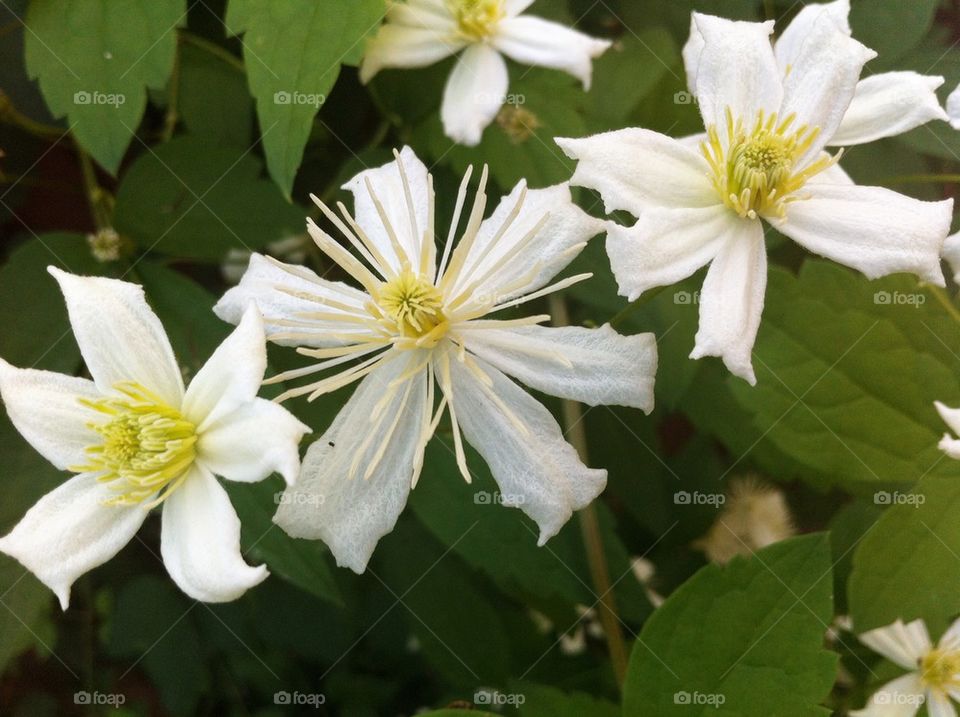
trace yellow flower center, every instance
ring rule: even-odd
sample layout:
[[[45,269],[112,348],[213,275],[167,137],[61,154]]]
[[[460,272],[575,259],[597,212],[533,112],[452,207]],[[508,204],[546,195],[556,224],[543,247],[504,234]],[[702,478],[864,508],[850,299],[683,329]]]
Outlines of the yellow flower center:
[[[377,301],[379,310],[402,336],[418,340],[414,343],[419,347],[435,345],[446,333],[449,324],[443,310],[443,295],[431,282],[407,269],[381,287]]]
[[[459,32],[468,39],[475,41],[483,40],[493,34],[497,24],[505,15],[504,0],[448,0],[448,4],[457,22]]]
[[[166,405],[162,399],[135,382],[124,382],[113,387],[122,395],[94,400],[80,399],[82,404],[106,416],[108,420],[101,423],[92,422],[87,425],[102,437],[102,442],[85,449],[90,461],[85,465],[71,468],[74,472],[102,472],[101,481],[112,483],[119,494],[105,502],[112,505],[134,505],[156,495],[149,507],[160,504],[180,485],[196,456],[195,445],[197,438],[195,425],[184,418],[178,410]]]
[[[833,157],[822,156],[797,172],[797,164],[819,135],[819,128],[804,126],[794,129],[795,115],[791,115],[780,121],[776,113],[767,115],[761,109],[751,130],[740,118],[735,121],[728,107],[727,112],[727,142],[723,142],[715,125],[708,128],[708,140],[701,143],[701,151],[711,167],[711,179],[723,202],[743,218],[755,219],[759,216],[784,217],[788,203],[801,198],[794,194],[810,179],[839,161],[840,153]]]
[[[960,685],[960,651],[934,649],[923,657],[920,664],[921,678],[925,686],[946,691],[947,687],[956,687]]]

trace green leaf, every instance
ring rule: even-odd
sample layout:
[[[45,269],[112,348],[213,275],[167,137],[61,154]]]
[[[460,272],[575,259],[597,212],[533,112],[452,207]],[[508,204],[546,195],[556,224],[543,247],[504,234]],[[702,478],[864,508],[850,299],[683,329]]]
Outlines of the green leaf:
[[[179,77],[178,111],[183,122],[190,134],[247,149],[250,144],[253,121],[253,101],[248,92],[245,74],[242,67],[227,60],[219,53],[213,53],[205,44],[185,42],[181,46]]]
[[[940,4],[939,0],[913,0],[906,2],[899,0],[854,0],[851,6],[850,21],[854,38],[878,53],[876,65],[887,69],[891,68],[891,63],[919,44],[933,24],[935,13]]]
[[[620,717],[620,706],[587,694],[574,692],[568,693],[550,686],[525,682],[515,682],[510,684],[510,693],[523,696],[523,704],[519,706],[519,717]]]
[[[270,174],[285,196],[289,197],[315,117],[338,77],[341,63],[357,59],[357,50],[363,46],[364,38],[375,29],[384,12],[383,0],[354,0],[346,4],[340,0],[290,0],[280,3],[263,0],[230,0],[226,24],[233,35],[243,34],[244,57],[251,92],[256,99],[258,116]]]
[[[929,471],[936,475],[949,471],[936,446],[944,427],[932,404],[936,399],[949,401],[957,392],[957,361],[952,348],[960,344],[960,328],[928,291],[918,287],[915,279],[901,275],[872,282],[849,270],[823,261],[807,261],[796,278],[782,269],[771,268],[763,320],[753,356],[759,384],[754,388],[734,378],[729,379],[735,397],[743,408],[753,414],[753,423],[777,448],[798,462],[852,489],[870,492],[886,482],[912,482]]]
[[[624,715],[704,715],[774,715],[796,717],[829,714],[829,710],[817,706],[831,689],[835,675],[836,655],[822,649],[823,634],[832,617],[832,592],[829,543],[826,534],[814,534],[779,543],[762,550],[750,559],[736,558],[724,567],[709,565],[698,572],[668,598],[646,623],[631,657],[624,689]]]
[[[20,654],[37,644],[49,650],[49,643],[44,647],[44,641],[39,633],[44,631],[40,627],[48,618],[53,606],[52,593],[19,563],[4,555],[0,559],[0,620],[0,674],[2,674],[11,661]]]
[[[848,585],[848,600],[856,631],[861,632],[888,624],[899,618],[905,621],[923,617],[934,635],[960,612],[960,525],[957,517],[960,506],[960,472],[955,461],[944,459],[952,475],[938,476],[929,475],[920,480],[910,493],[885,492],[879,502],[891,506],[865,535],[854,554],[853,569]]]
[[[213,145],[201,138],[185,136],[172,140],[141,156],[126,173],[118,191],[114,221],[118,231],[129,236],[144,250],[208,261],[221,261],[231,248],[256,250],[271,242],[303,231],[305,214],[299,207],[287,203],[271,183],[260,177],[260,162],[247,151],[234,147]]]
[[[176,45],[176,27],[186,18],[185,0],[140,0],[128,2],[109,0],[32,0],[26,17],[25,54],[29,76],[39,79],[40,88],[52,113],[59,117],[66,116],[72,132],[86,150],[108,171],[115,173],[144,112],[147,99],[146,87],[162,88],[173,67]]]

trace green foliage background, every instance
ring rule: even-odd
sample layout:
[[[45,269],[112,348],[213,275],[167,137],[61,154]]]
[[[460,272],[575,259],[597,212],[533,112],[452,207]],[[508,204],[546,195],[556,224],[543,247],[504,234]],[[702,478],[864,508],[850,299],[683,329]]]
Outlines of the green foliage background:
[[[410,504],[362,577],[338,568],[320,543],[291,540],[270,522],[281,480],[227,487],[241,517],[247,560],[268,563],[273,577],[232,605],[207,605],[189,600],[169,582],[158,556],[159,520],[152,520],[116,559],[78,581],[71,610],[62,614],[47,590],[6,555],[0,558],[0,714],[271,715],[456,715],[485,688],[524,698],[491,710],[528,717],[671,715],[826,715],[857,706],[890,670],[846,632],[824,643],[835,614],[849,614],[858,632],[902,619],[925,618],[935,634],[960,612],[960,468],[935,448],[943,428],[932,401],[960,404],[960,314],[953,299],[902,275],[872,282],[772,237],[767,305],[755,352],[756,389],[727,374],[717,360],[688,361],[697,322],[696,305],[677,298],[698,289],[702,275],[626,308],[616,292],[599,237],[570,270],[597,274],[564,297],[575,323],[657,333],[661,354],[654,415],[601,407],[584,413],[590,463],[610,470],[609,486],[594,510],[612,591],[599,595],[577,518],[542,549],[530,522],[518,512],[474,502],[475,491],[496,489],[479,456],[470,455],[474,485],[459,478],[443,425]],[[432,166],[441,216],[449,216],[458,178],[470,163],[488,162],[496,196],[525,176],[534,187],[567,180],[572,168],[551,139],[640,125],[678,136],[700,130],[696,106],[686,101],[681,53],[692,8],[740,19],[789,21],[800,5],[788,0],[537,0],[529,11],[617,41],[594,66],[595,85],[587,94],[567,75],[510,64],[511,90],[540,121],[533,135],[518,141],[494,122],[477,148],[454,147],[441,131],[438,108],[450,61],[423,70],[385,72],[364,88],[354,68],[384,9],[380,0],[6,0],[0,8],[0,356],[12,363],[77,374],[83,370],[49,266],[142,282],[188,373],[196,371],[229,329],[209,309],[228,284],[220,267],[234,253],[302,235],[310,194],[348,201],[338,187],[357,170],[389,161],[391,149],[407,143]],[[854,36],[880,53],[866,73],[903,68],[946,77],[942,98],[960,82],[960,9],[954,0],[853,0]],[[717,518],[714,507],[677,505],[677,491],[723,492],[734,476],[756,472],[786,491],[800,536],[719,568],[690,545]],[[954,194],[960,168],[960,134],[939,123],[849,151],[842,164],[859,181],[933,199]],[[63,480],[0,416],[0,533],[8,530],[37,498]],[[581,606],[598,608],[602,598],[613,607],[630,656],[622,688],[604,638],[587,630],[585,650],[569,655],[559,643],[581,623]],[[98,262],[84,235],[108,220],[128,242],[119,261]],[[288,407],[320,433],[348,394],[342,391],[312,404],[295,400]],[[657,611],[630,568],[633,556],[645,556],[658,568],[650,587],[668,599]],[[75,704],[81,692],[124,696],[120,709]],[[74,103],[76,92],[123,93],[121,106]],[[322,95],[320,106],[274,103],[276,91]],[[317,709],[276,704],[283,693],[325,696]],[[725,695],[720,707],[677,703],[678,692]],[[923,495],[922,504],[878,505],[876,491]],[[877,291],[923,296],[911,306],[877,303]],[[296,366],[294,353],[270,347],[272,371]],[[603,213],[597,196],[579,190],[577,199],[591,214]],[[323,273],[330,268],[304,243],[305,260]]]

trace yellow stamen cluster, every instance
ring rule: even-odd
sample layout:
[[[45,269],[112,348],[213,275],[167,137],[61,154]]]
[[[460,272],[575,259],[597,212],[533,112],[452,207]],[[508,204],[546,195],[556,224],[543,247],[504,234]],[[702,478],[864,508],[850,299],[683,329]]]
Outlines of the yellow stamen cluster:
[[[92,422],[87,425],[102,437],[102,443],[86,448],[89,463],[71,468],[74,472],[102,472],[101,481],[112,483],[119,494],[105,502],[112,505],[133,505],[157,495],[148,507],[161,503],[181,484],[196,456],[195,445],[197,438],[195,426],[155,394],[135,382],[124,382],[113,387],[121,395],[97,400],[80,399],[82,404],[106,416],[108,420],[101,423]]]
[[[935,649],[924,656],[921,660],[920,666],[921,678],[925,686],[942,690],[960,687],[960,651]]]
[[[726,143],[715,125],[708,127],[708,140],[701,143],[701,150],[711,169],[711,179],[723,202],[743,218],[755,219],[759,216],[784,218],[788,202],[803,198],[795,194],[812,177],[827,169],[839,160],[840,154],[820,157],[798,171],[797,164],[814,143],[821,130],[804,125],[792,130],[796,117],[792,114],[780,121],[776,113],[768,114],[761,110],[751,128],[740,119],[735,119],[728,107],[727,112]]]
[[[483,40],[493,34],[497,24],[505,15],[504,0],[448,0],[448,4],[457,22],[459,32],[465,37],[474,41]]]
[[[434,285],[425,278],[406,269],[380,288],[374,312],[392,324],[392,328],[407,338],[418,339],[416,346],[435,345],[446,333],[448,322],[443,310],[443,295]]]

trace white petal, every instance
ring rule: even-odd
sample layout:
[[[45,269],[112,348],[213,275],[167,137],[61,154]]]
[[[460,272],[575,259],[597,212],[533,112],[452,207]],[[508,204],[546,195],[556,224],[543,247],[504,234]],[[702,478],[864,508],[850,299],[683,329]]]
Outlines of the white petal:
[[[403,2],[390,3],[387,8],[386,17],[387,22],[417,28],[431,28],[441,30],[450,33],[456,33],[456,21],[448,3],[443,0],[407,0]]]
[[[269,574],[266,566],[251,567],[244,562],[240,549],[240,521],[224,489],[210,472],[195,464],[180,487],[171,494],[163,504],[161,550],[164,563],[170,575],[183,592],[194,599],[205,602],[227,602],[237,599],[247,590],[263,581]]]
[[[957,712],[947,695],[941,692],[933,690],[927,690],[927,709],[929,717],[957,717]]]
[[[342,303],[354,312],[366,314],[364,304],[368,299],[367,295],[343,283],[324,280],[306,267],[284,264],[255,253],[251,256],[249,265],[239,285],[228,290],[213,309],[216,315],[227,322],[238,324],[251,302],[255,303],[262,313],[268,339],[282,345],[308,346],[313,348],[342,345],[342,341],[328,336],[329,332],[344,332],[344,324],[338,320],[311,320],[311,326],[292,328],[278,324],[279,320],[303,320],[303,315],[319,312],[347,317],[351,313],[339,307]],[[301,296],[294,296],[287,292],[298,292]]]
[[[781,74],[776,64],[770,40],[774,25],[773,21],[761,23],[732,21],[694,12],[694,18],[704,42],[697,70],[696,94],[705,126],[725,127],[728,107],[734,116],[749,121],[756,117],[758,111],[775,112],[779,109],[782,97]]]
[[[933,648],[923,620],[918,619],[906,624],[899,619],[892,624],[866,632],[858,636],[860,640],[874,651],[882,655],[905,669],[916,669],[919,660]]]
[[[824,170],[811,177],[807,182],[807,186],[814,184],[826,184],[850,186],[855,185],[854,181],[839,164],[835,162]],[[820,156],[826,159],[830,157],[827,152],[822,152]]]
[[[505,11],[507,16],[514,17],[526,10],[535,0],[505,0]]]
[[[522,179],[508,196],[504,196],[492,215],[483,221],[457,280],[451,287],[449,296],[456,296],[459,291],[482,279],[472,292],[495,297],[498,302],[534,291],[544,286],[576,257],[585,242],[604,231],[605,223],[587,214],[573,203],[569,187],[566,183],[542,189],[527,190],[520,211],[502,236],[497,237],[526,186]],[[531,239],[526,237],[546,215],[550,217]],[[522,249],[516,249],[526,238],[527,242]],[[525,277],[529,277],[528,281],[517,285]]]
[[[697,24],[695,15],[691,12],[691,18],[689,35],[688,39],[683,48],[682,53],[687,79],[687,86],[690,93],[695,94],[697,89],[697,71],[699,66],[700,58],[705,42]]]
[[[863,709],[849,712],[851,717],[913,717],[925,701],[924,689],[919,676],[915,673],[909,673],[891,681],[885,684],[871,696],[870,700]]]
[[[425,414],[431,407],[427,405],[427,378],[425,369],[394,388],[391,396],[387,396],[389,385],[411,367],[425,358],[420,350],[396,357],[369,374],[360,384],[327,431],[308,449],[297,485],[285,491],[273,520],[293,537],[321,539],[328,545],[338,564],[362,574],[380,538],[391,532],[406,503],[414,475],[414,464]],[[376,407],[386,400],[379,413]]]
[[[539,545],[543,544],[560,530],[575,510],[583,508],[599,495],[606,483],[606,471],[587,468],[580,460],[575,449],[564,439],[560,427],[547,409],[493,366],[479,359],[473,359],[493,383],[488,389],[467,366],[452,357],[450,361],[453,389],[453,403],[463,435],[488,464],[505,503],[520,508],[540,526]],[[505,414],[499,403],[505,405],[512,417]],[[488,391],[500,400],[496,403]]]
[[[237,408],[252,401],[259,391],[266,368],[266,349],[263,322],[258,308],[251,304],[234,330],[219,346],[192,380],[185,394],[182,407],[184,415],[196,425],[200,433],[209,426]]]
[[[361,82],[366,83],[381,70],[387,68],[417,68],[427,66],[454,54],[464,47],[465,41],[457,36],[455,24],[451,18],[450,23],[432,22],[433,16],[423,15],[423,25],[419,26],[389,22],[381,26],[376,36],[368,42],[360,70]],[[410,14],[412,10],[408,9],[404,13]],[[411,16],[403,19],[413,21]]]
[[[493,121],[504,101],[508,86],[507,66],[499,52],[485,44],[473,44],[464,51],[450,75],[445,86],[441,111],[441,117],[445,134],[456,142],[468,146],[474,146],[479,143],[484,129]]]
[[[399,154],[409,187],[413,213],[413,223],[399,165],[396,160],[375,168],[362,171],[341,187],[354,195],[355,217],[359,225],[394,270],[398,270],[405,259],[416,272],[419,268],[423,243],[423,234],[428,230],[430,205],[428,169],[409,147],[404,147]],[[404,256],[399,258],[382,219],[367,187],[368,181],[402,248]]]
[[[688,277],[712,260],[732,235],[740,235],[742,220],[721,203],[713,206],[698,208],[655,208],[643,212],[634,226],[626,227],[612,223],[608,224],[607,251],[620,294],[633,301],[650,288],[669,285]]]
[[[696,344],[689,357],[696,359],[705,356],[719,356],[730,371],[754,385],[756,380],[752,366],[752,352],[762,313],[767,276],[767,264],[763,230],[760,221],[741,220],[741,230],[731,234],[710,266],[699,297],[700,313]]]
[[[960,617],[954,621],[944,633],[938,642],[938,647],[941,649],[955,650],[960,649]]]
[[[570,184],[599,190],[607,212],[626,210],[638,217],[646,209],[656,207],[703,207],[716,204],[717,196],[709,177],[709,167],[699,152],[670,137],[644,129],[623,129],[580,139],[557,138],[556,142],[570,158],[579,160]]]
[[[820,130],[799,163],[815,158],[834,135],[850,105],[864,64],[877,54],[840,30],[831,22],[820,22],[813,26],[811,33],[805,38],[783,84],[783,102],[779,116],[783,119],[795,114],[794,128],[805,125]]]
[[[849,0],[835,0],[834,2],[809,4],[802,8],[774,44],[775,55],[781,70],[785,74],[791,71],[802,51],[804,43],[821,32],[824,26],[849,36],[851,32],[849,21],[850,4]]]
[[[8,535],[0,539],[0,550],[18,560],[56,594],[64,611],[68,607],[71,586],[78,577],[107,561],[132,539],[149,512],[141,506],[128,507],[104,505],[103,501],[115,495],[107,485],[97,480],[95,474],[81,474],[72,478],[40,499]]]
[[[947,114],[940,105],[935,91],[944,83],[944,77],[920,75],[914,72],[891,72],[874,75],[857,83],[854,97],[839,127],[830,140],[830,144],[836,146],[851,146],[901,134],[933,120],[949,120]]]
[[[623,336],[606,324],[599,328],[530,326],[510,329],[484,329],[465,332],[466,345],[469,351],[534,389],[550,395],[582,402],[592,406],[603,405],[620,405],[639,408],[648,413],[653,410],[654,400],[653,386],[657,365],[656,337],[651,333]]]
[[[810,183],[801,190],[806,199],[789,204],[786,219],[771,221],[776,228],[811,251],[858,270],[871,279],[897,272],[910,272],[929,282],[942,286],[944,282],[940,265],[940,252],[952,220],[952,200],[925,202],[880,187],[845,186]]]
[[[960,129],[960,84],[948,97],[946,105],[946,111],[948,115],[951,126],[955,129]]]
[[[248,482],[260,481],[275,472],[280,473],[289,486],[295,482],[300,468],[299,441],[311,430],[280,405],[260,398],[256,398],[224,416],[204,430],[197,444],[198,460],[211,472],[233,481]]]
[[[90,380],[45,371],[15,368],[0,358],[0,395],[13,424],[30,445],[60,470],[87,463],[85,448],[100,443],[100,437],[86,425],[99,417],[97,413],[81,405],[80,399],[95,400],[102,396]]]
[[[146,303],[142,286],[107,278],[74,276],[51,266],[48,271],[58,280],[66,301],[71,325],[88,370],[101,392],[110,392],[117,382],[133,381],[159,395],[171,406],[179,406],[183,395],[182,377],[167,336],[158,318]]]
[[[492,39],[493,46],[517,62],[565,71],[580,80],[586,89],[590,88],[592,71],[592,59],[601,56],[611,45],[611,41],[597,39],[557,23],[530,16],[506,18],[500,22],[497,32]]]
[[[942,451],[949,457],[960,461],[960,439],[955,438],[946,432],[938,443],[938,448]]]
[[[942,257],[947,261],[951,269],[955,281],[960,281],[960,233],[946,237],[941,253]]]
[[[951,408],[936,400],[934,404],[938,412],[943,420],[955,433],[960,434],[960,409]]]

